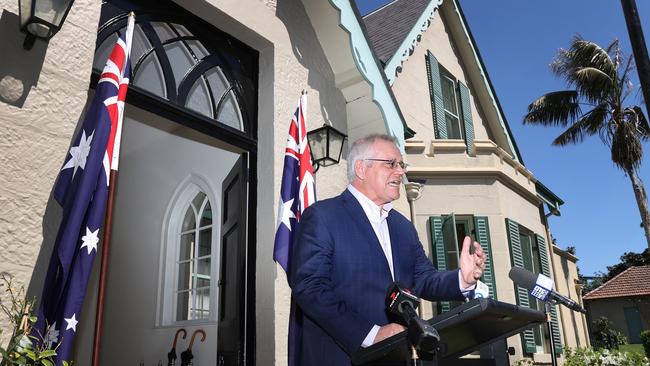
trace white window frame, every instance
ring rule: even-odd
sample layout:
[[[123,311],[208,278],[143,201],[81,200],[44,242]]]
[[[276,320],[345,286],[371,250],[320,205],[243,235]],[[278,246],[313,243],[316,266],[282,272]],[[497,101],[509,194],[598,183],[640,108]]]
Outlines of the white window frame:
[[[191,174],[178,185],[168,205],[165,215],[164,224],[162,231],[163,244],[161,249],[159,283],[158,289],[157,326],[177,326],[207,323],[216,323],[217,319],[219,299],[218,286],[221,251],[220,241],[221,203],[220,195],[215,195],[217,191],[207,179],[197,174]],[[213,215],[212,222],[210,277],[212,278],[210,285],[209,315],[206,319],[176,320],[177,301],[176,297],[178,285],[178,273],[177,262],[179,257],[181,228],[186,211],[190,203],[199,192],[205,193],[211,205]]]
[[[445,114],[450,116],[454,119],[458,129],[459,136],[455,137],[449,137],[450,133],[449,125],[447,128],[448,139],[463,139],[463,127],[460,118],[460,105],[457,90],[457,80],[449,76],[441,70],[440,75],[441,85],[443,97],[443,103]],[[451,91],[453,95],[453,99],[457,111],[455,113],[447,109],[447,106],[444,105],[444,85],[447,85],[451,87]]]

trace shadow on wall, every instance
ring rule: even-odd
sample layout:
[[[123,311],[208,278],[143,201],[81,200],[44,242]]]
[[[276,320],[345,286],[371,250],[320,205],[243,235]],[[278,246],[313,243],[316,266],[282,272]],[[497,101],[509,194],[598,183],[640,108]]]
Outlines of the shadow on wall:
[[[53,195],[58,179],[58,178],[51,187],[42,222],[42,241],[37,259],[34,266],[30,282],[27,291],[28,297],[35,298],[40,301],[47,272],[61,221],[63,212],[61,205],[56,200]],[[61,167],[67,158],[75,137],[82,125],[88,104],[92,97],[94,92],[90,89],[84,109],[79,117],[74,131],[70,138],[69,144],[65,155],[52,158],[60,160]],[[99,254],[95,259],[95,263],[101,260]],[[32,50],[38,46],[39,39]],[[103,237],[103,233],[100,233],[100,237]]]
[[[19,30],[19,16],[4,9],[0,18],[0,56],[0,101],[21,108],[23,105],[32,87],[37,85],[47,48],[47,42],[37,39],[30,50],[24,50],[23,45],[25,34]]]
[[[347,131],[347,112],[345,108],[346,102],[342,92],[336,87],[334,75],[328,60],[322,49],[318,39],[303,5],[300,0],[278,0],[276,6],[276,16],[283,22],[289,35],[294,56],[308,71],[308,86],[319,92],[321,112],[320,117],[310,123],[307,130],[312,130],[319,127],[321,122],[332,126],[340,131]],[[295,93],[297,102],[300,92],[305,86],[296,85]],[[341,105],[342,109],[336,109]],[[350,45],[341,45],[345,47]]]

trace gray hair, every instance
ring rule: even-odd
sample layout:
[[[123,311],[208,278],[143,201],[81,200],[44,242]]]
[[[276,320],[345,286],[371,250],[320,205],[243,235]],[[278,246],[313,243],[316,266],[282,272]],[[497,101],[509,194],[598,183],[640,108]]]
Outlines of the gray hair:
[[[348,153],[347,162],[347,170],[349,183],[352,183],[356,177],[355,170],[356,161],[372,158],[373,149],[372,148],[375,142],[379,140],[393,143],[397,146],[395,137],[384,134],[371,134],[357,139],[351,146]]]

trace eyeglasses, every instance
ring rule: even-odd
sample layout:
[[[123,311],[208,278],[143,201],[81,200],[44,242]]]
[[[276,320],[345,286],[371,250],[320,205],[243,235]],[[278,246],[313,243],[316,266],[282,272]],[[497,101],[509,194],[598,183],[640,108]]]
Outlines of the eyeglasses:
[[[385,163],[387,166],[394,170],[396,170],[399,166],[402,170],[406,171],[408,166],[405,162],[396,160],[397,159],[385,159],[371,158],[362,159],[365,161],[376,161]]]

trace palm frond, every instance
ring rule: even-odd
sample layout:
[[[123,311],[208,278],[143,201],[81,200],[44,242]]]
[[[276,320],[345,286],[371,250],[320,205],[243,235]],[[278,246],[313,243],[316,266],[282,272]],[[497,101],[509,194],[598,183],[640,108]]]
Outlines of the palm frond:
[[[607,128],[606,120],[609,113],[608,112],[607,104],[603,103],[583,115],[553,141],[553,145],[562,146],[570,144],[574,144],[582,142],[587,135],[593,135],[601,132],[602,130]]]
[[[580,121],[584,121],[585,124],[586,132],[591,135],[598,133],[603,130],[607,128],[607,122],[610,115],[609,105],[605,102],[603,102],[581,117]]]
[[[616,80],[612,79],[611,77],[601,70],[593,67],[583,67],[575,70],[571,77],[580,95],[581,95],[590,102],[596,103],[608,97],[616,86]]]
[[[562,134],[555,138],[552,144],[556,146],[564,146],[570,144],[574,144],[579,143],[583,141],[586,134],[586,123],[583,121],[578,121],[565,130]]]
[[[616,80],[616,66],[606,50],[602,48],[594,42],[587,41],[579,37],[575,37],[572,42],[569,50],[561,49],[559,50],[551,66],[552,71],[558,76],[566,79],[569,84],[574,82],[572,76],[577,69],[588,67],[592,67],[600,70],[606,74],[612,79]]]
[[[622,81],[629,81],[628,74],[635,69],[635,67],[633,55],[629,55],[626,62],[626,65],[622,72],[620,73],[619,78]]]
[[[612,53],[613,52],[617,49],[621,49],[620,48],[619,46],[620,42],[618,39],[614,39],[605,49],[608,54]]]
[[[556,126],[560,126],[564,127],[576,120],[581,114],[578,96],[577,92],[573,90],[567,90],[548,93],[540,97],[528,106],[528,112],[524,117],[523,124],[536,124]]]

